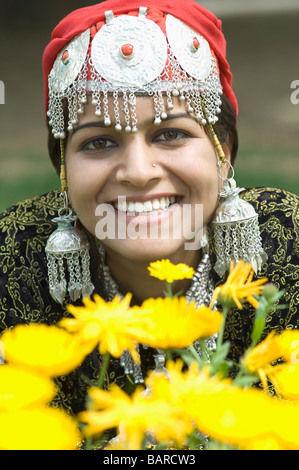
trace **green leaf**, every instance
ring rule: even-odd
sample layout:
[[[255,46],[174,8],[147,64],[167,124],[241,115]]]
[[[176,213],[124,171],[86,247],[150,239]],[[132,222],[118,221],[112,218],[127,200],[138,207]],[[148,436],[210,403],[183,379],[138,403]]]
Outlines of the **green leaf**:
[[[186,365],[190,365],[193,361],[194,363],[194,357],[192,353],[187,349],[180,349],[175,348],[171,349],[171,351],[173,354],[177,355],[184,361]]]
[[[228,354],[230,347],[230,342],[225,342],[217,347],[216,351],[213,354],[211,360],[211,372],[213,375],[217,373],[220,367],[220,366],[224,367],[226,367],[222,364],[227,363],[230,368],[231,363],[229,361],[225,361]]]
[[[253,384],[258,382],[259,380],[259,378],[255,376],[243,375],[245,376],[240,375],[239,377],[237,376],[233,383],[234,385],[242,388],[247,388],[252,387]]]
[[[251,336],[251,338],[255,345],[257,343],[261,337],[265,327],[266,319],[262,317],[258,317],[260,318],[256,318]]]
[[[217,373],[220,374],[220,378],[223,379],[227,377],[229,373],[230,369],[232,365],[232,362],[230,361],[223,361],[223,362],[219,364],[217,369]]]
[[[258,343],[262,336],[265,326],[268,314],[274,308],[274,304],[281,298],[285,291],[276,291],[275,289],[268,292],[266,296],[262,295],[263,296],[255,296],[259,302],[258,308],[256,310],[255,319],[251,336],[252,343],[251,347],[253,347]],[[279,306],[279,308],[284,308],[284,306]]]
[[[187,437],[188,447],[191,450],[199,449],[201,447],[205,447],[206,445],[206,441],[203,435],[197,430],[195,430],[192,434]]]

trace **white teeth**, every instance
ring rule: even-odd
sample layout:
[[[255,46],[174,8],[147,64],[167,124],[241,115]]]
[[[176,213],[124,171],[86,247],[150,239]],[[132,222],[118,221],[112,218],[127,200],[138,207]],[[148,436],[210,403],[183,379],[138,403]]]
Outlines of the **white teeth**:
[[[135,205],[135,212],[140,212],[138,213],[144,212],[144,204],[140,202],[136,202]]]
[[[151,201],[147,201],[143,204],[143,208],[145,212],[147,212],[152,211],[152,207],[153,209]]]
[[[160,203],[158,199],[154,199],[153,202],[153,209],[158,210],[160,207]]]
[[[160,200],[160,205],[161,209],[164,209],[169,206],[169,198],[164,198],[163,196]],[[168,205],[167,203],[168,200]]]
[[[176,202],[176,198],[174,195],[170,197],[163,197],[159,199],[150,200],[143,202],[136,202],[121,200],[117,203],[114,204],[116,209],[122,212],[126,212],[143,213],[150,212],[153,210],[164,210],[168,208],[172,204]]]
[[[135,210],[135,204],[133,202],[129,202],[127,205],[126,201],[122,201],[124,202],[124,207],[123,211],[125,212],[127,211],[134,212]]]

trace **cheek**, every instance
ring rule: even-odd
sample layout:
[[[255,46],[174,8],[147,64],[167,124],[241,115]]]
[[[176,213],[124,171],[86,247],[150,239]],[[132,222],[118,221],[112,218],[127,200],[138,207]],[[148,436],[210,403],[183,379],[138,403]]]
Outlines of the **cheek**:
[[[185,165],[181,169],[181,177],[189,187],[193,195],[195,195],[204,202],[204,200],[211,199],[217,199],[219,184],[219,179],[216,156],[209,146],[203,146],[203,148],[196,153],[193,157],[184,161]]]
[[[217,164],[215,156],[212,152],[211,154],[208,154],[208,158],[198,159],[197,163],[193,167],[193,171],[190,175],[190,185],[193,203],[202,204],[203,210],[204,223],[207,224],[212,217],[217,207],[219,198],[220,179],[218,173]]]
[[[91,234],[95,232],[96,218],[95,214],[97,205],[97,198],[104,182],[102,179],[103,172],[95,168],[96,165],[85,162],[82,163],[74,158],[71,162],[69,160],[66,164],[66,169],[68,188],[68,195],[70,203],[82,223]]]

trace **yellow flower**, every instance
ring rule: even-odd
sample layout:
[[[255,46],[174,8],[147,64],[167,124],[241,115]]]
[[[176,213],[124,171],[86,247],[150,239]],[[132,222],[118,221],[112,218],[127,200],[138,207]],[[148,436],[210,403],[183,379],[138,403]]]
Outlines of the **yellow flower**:
[[[22,407],[26,407],[46,404],[53,399],[56,393],[56,389],[53,383],[47,378],[40,376],[35,373],[28,370],[24,370],[10,365],[5,364],[0,366],[0,413],[5,410],[16,409]]]
[[[195,273],[194,269],[186,265],[187,264],[180,263],[176,265],[172,264],[168,259],[163,259],[163,260],[150,263],[148,268],[150,275],[168,283],[172,283],[177,280],[187,279],[191,279]]]
[[[200,432],[208,434],[213,439],[246,450],[265,450],[270,447],[284,450],[299,449],[299,437],[296,429],[299,412],[299,407],[278,399],[269,397],[261,391],[253,389],[244,389],[231,386],[218,391],[206,393],[199,392],[197,399],[194,399],[194,420]]]
[[[146,299],[140,307],[151,312],[150,316],[153,322],[153,326],[148,328],[148,336],[147,345],[157,348],[165,349],[172,348],[183,348],[189,346],[196,340],[200,338],[208,337],[218,332],[222,321],[222,315],[216,311],[212,311],[207,307],[203,306],[198,309],[195,302],[188,302],[185,297],[167,298]]]
[[[286,390],[282,383],[280,387],[279,383],[279,377],[284,377],[283,381],[287,379],[287,370],[292,371],[294,377],[295,370],[288,366],[299,363],[299,330],[286,330],[279,335],[273,331],[259,344],[247,353],[243,362],[246,368],[252,373],[257,373],[265,389],[267,388],[267,380],[270,379],[277,392],[284,395]],[[286,364],[279,365],[270,365],[275,361],[280,359],[283,359]],[[294,396],[294,386],[292,384],[290,394]]]
[[[191,363],[187,370],[183,370],[183,362],[180,360],[177,361],[168,361],[166,365],[166,373],[154,371],[146,378],[146,385],[150,391],[151,397],[157,400],[165,400],[176,409],[181,420],[187,426],[194,422],[194,407],[197,400],[200,409],[200,401],[198,401],[198,395],[203,393],[207,394],[224,389],[232,382],[228,380],[219,381],[216,376],[210,377],[209,367],[207,365],[200,371],[196,362]]]
[[[248,371],[252,373],[257,373],[263,385],[264,389],[268,388],[267,387],[267,376],[271,373],[272,369],[271,363],[280,358],[281,356],[281,351],[278,344],[276,338],[276,334],[273,330],[266,338],[265,340],[260,343],[246,354],[243,362]]]
[[[16,409],[0,413],[0,450],[75,450],[80,440],[80,435],[78,431],[76,421],[62,411],[48,407],[37,407],[33,409]]]
[[[299,406],[275,398],[271,398],[258,389],[245,389],[234,386],[231,379],[220,380],[217,376],[210,377],[209,369],[206,365],[200,372],[194,363],[189,371],[182,371],[182,363],[178,363],[168,362],[166,376],[161,373],[153,372],[146,381],[152,397],[156,399],[165,399],[181,412],[182,421],[189,420],[196,424],[198,430],[203,434],[208,434],[211,438],[223,443],[243,449],[254,450],[299,449],[299,437],[296,429]],[[291,418],[293,412],[294,419]]]
[[[147,394],[142,392],[143,388],[138,386],[132,397],[129,396],[117,386],[113,384],[109,392],[101,390],[97,388],[91,388],[89,394],[92,400],[92,410],[80,413],[78,418],[87,425],[84,431],[88,436],[96,436],[108,429],[115,427],[119,429],[117,449],[124,445],[126,450],[137,450],[141,449],[146,432],[152,433],[159,442],[169,442],[171,439],[180,444],[184,442],[187,435],[191,432],[192,428],[190,424],[187,427],[177,414],[177,410],[170,405],[168,400],[157,400],[153,399]]]
[[[211,304],[212,307],[217,299],[221,304],[231,306],[235,305],[240,309],[242,309],[242,301],[244,300],[250,303],[254,308],[258,308],[258,302],[254,295],[260,295],[263,288],[262,284],[266,282],[268,278],[263,278],[252,282],[253,272],[251,265],[243,262],[244,261],[239,261],[235,266],[231,261],[230,272],[226,281],[223,285],[217,287],[215,288]]]
[[[132,294],[127,294],[123,300],[116,296],[111,302],[106,302],[98,295],[94,295],[94,301],[88,298],[83,300],[85,306],[79,307],[68,305],[68,311],[75,317],[62,319],[59,324],[65,328],[70,332],[76,332],[80,337],[82,342],[89,347],[91,352],[99,343],[99,350],[102,355],[108,352],[115,357],[120,357],[123,352],[128,349],[130,351],[136,363],[140,360],[135,348],[137,340],[141,342],[148,336],[146,332],[151,323],[148,313],[137,307],[129,308]]]
[[[283,398],[295,401],[299,401],[299,366],[288,363],[271,368],[273,369],[268,372],[269,378],[274,386],[276,393]]]
[[[14,365],[31,369],[42,375],[49,377],[59,376],[67,374],[80,365],[87,353],[80,346],[79,339],[70,334],[64,330],[54,325],[32,324],[27,325],[19,325],[12,329],[5,330],[1,338],[5,347],[5,360],[9,363]]]
[[[271,404],[272,410],[272,414],[270,419],[270,423],[275,435],[279,441],[282,449],[289,450],[299,450],[299,437],[298,430],[299,412],[299,408],[298,404],[294,404],[288,401],[274,398]]]
[[[280,334],[276,336],[276,340],[278,347],[280,351],[280,356],[278,357],[283,357],[285,361],[288,361],[294,364],[299,364],[299,330],[295,329],[291,330],[287,329]]]

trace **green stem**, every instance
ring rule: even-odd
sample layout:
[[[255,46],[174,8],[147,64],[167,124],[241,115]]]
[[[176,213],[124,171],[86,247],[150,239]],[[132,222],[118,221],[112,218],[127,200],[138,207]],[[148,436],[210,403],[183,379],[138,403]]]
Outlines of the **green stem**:
[[[217,348],[221,345],[223,341],[223,337],[226,320],[229,309],[229,307],[225,306],[224,307],[222,313],[222,317],[223,317],[220,329],[218,334],[217,343]]]
[[[172,354],[170,349],[166,349],[165,351],[166,361],[167,362],[172,360]]]
[[[205,364],[205,363],[202,359],[198,354],[193,344],[189,346],[189,349],[192,354],[192,355],[195,359],[199,365],[201,369]]]
[[[166,297],[173,298],[173,294],[171,286],[172,284],[168,282],[165,281],[166,288],[166,292],[165,293]]]
[[[98,383],[97,384],[98,388],[102,389],[104,384],[104,379],[107,372],[110,359],[110,353],[108,352],[107,351],[102,361],[102,365],[98,379]]]
[[[201,339],[199,342],[201,348],[202,356],[205,362],[209,362],[210,358],[211,352],[207,346],[205,340]]]

